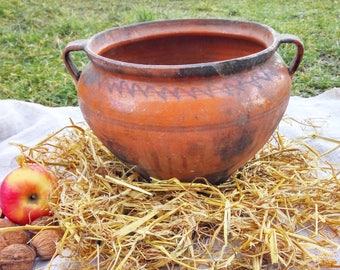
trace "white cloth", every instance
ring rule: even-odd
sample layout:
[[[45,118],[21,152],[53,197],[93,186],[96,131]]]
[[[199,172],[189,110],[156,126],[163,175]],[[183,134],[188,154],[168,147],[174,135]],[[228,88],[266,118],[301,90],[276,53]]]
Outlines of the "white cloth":
[[[27,145],[27,146],[34,145],[46,137],[53,132],[57,131],[65,126],[70,125],[70,119],[76,123],[84,122],[82,115],[80,111],[79,107],[59,107],[55,108],[43,106],[39,104],[32,103],[14,100],[0,100],[0,182],[8,173],[8,172],[17,167],[17,164],[15,159],[19,152],[18,148],[10,144],[12,142]]]
[[[9,142],[20,143],[26,145],[33,145],[45,138],[48,135],[70,124],[70,118],[75,123],[85,123],[78,107],[61,107],[55,108],[47,107],[37,104],[14,100],[0,100],[0,181],[13,169],[17,166],[15,159],[19,152],[16,146],[10,145]],[[335,88],[320,95],[311,98],[291,97],[284,119],[281,122],[279,128],[280,134],[290,139],[294,138],[307,137],[306,141],[315,149],[324,153],[336,147],[335,142],[323,139],[313,139],[309,136],[316,134],[339,141],[340,139],[340,88]],[[339,169],[340,161],[340,148],[327,156],[327,159],[334,164],[338,164],[337,169]],[[338,264],[340,264],[340,249],[336,254]],[[40,268],[43,264],[37,263],[36,268]]]

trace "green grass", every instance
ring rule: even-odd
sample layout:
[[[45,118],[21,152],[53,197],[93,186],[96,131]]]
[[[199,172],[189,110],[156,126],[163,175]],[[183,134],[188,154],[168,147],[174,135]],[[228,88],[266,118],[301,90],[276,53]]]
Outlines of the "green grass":
[[[141,1],[135,0],[80,0],[66,1],[13,0],[0,2],[0,99],[10,98],[35,102],[51,106],[77,105],[77,94],[71,78],[64,68],[61,57],[62,51],[69,41],[87,38],[102,30],[118,26],[144,21],[181,18],[217,18],[249,20],[269,25],[280,33],[289,33],[299,36],[304,42],[306,51],[302,63],[294,78],[292,95],[313,96],[334,87],[339,87],[339,64],[340,54],[339,41],[340,1],[334,0],[326,0],[322,1],[310,0],[299,1],[293,0],[275,0],[271,1],[263,0],[218,1],[212,0],[199,1],[193,0],[162,0],[158,1],[146,0]],[[281,46],[279,52],[288,63],[291,59],[294,49],[292,45]],[[80,59],[85,66],[87,59],[80,55]]]

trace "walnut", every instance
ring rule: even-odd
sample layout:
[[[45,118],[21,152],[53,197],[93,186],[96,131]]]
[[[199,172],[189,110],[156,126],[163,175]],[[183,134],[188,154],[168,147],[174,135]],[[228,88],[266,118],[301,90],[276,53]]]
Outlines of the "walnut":
[[[0,256],[0,268],[3,270],[29,270],[33,269],[33,267],[36,255],[35,251],[29,246],[26,244],[13,244],[6,247],[1,251]]]
[[[7,246],[13,244],[27,244],[29,240],[29,237],[24,230],[14,230],[12,231],[0,232],[0,251],[4,249]],[[14,227],[17,225],[7,219],[0,219],[0,228],[5,228]]]
[[[57,225],[57,221],[56,223],[51,216],[41,216],[30,223],[31,226],[42,226]],[[30,233],[33,235],[34,235],[42,229],[36,229],[38,230],[33,229],[28,231]]]
[[[40,231],[32,238],[31,242],[32,248],[33,246],[36,251],[36,252],[41,260],[50,260],[56,252],[57,248],[57,242],[61,240],[63,233],[60,229],[44,229]]]

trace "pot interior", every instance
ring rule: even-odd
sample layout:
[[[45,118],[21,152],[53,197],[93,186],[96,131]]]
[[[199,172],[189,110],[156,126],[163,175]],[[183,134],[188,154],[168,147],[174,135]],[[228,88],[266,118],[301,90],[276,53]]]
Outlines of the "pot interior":
[[[99,55],[110,59],[129,63],[151,65],[177,65],[196,64],[229,60],[255,54],[265,49],[266,45],[261,41],[238,35],[195,33],[196,34],[185,33],[179,34],[148,36],[136,40],[128,41],[114,45],[110,44],[99,52]]]

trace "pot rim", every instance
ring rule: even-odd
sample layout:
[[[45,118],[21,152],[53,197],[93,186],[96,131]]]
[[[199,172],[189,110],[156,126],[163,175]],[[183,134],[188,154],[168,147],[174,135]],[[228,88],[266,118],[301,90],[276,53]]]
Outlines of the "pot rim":
[[[226,75],[236,73],[253,67],[262,64],[272,56],[276,51],[280,44],[280,35],[272,28],[266,25],[260,23],[242,20],[218,19],[175,19],[171,20],[162,20],[139,23],[109,29],[99,32],[86,41],[84,50],[92,62],[108,70],[128,75],[136,75],[150,77],[191,77],[195,76],[202,77],[206,77],[218,75]],[[266,48],[258,52],[244,56],[226,60],[219,61],[188,64],[169,65],[159,64],[143,64],[131,62],[126,62],[105,57],[98,54],[100,50],[96,51],[95,48],[101,39],[110,39],[116,32],[123,33],[126,37],[125,41],[137,39],[146,38],[153,35],[149,34],[142,35],[141,32],[150,29],[155,29],[159,28],[158,33],[162,29],[168,30],[167,35],[183,33],[187,33],[191,25],[191,30],[195,26],[202,30],[209,28],[212,34],[218,34],[223,33],[219,29],[225,25],[227,28],[236,27],[242,32],[249,32],[248,36],[238,34],[245,39],[251,39],[262,43]],[[267,35],[267,41],[263,42],[259,37],[250,34],[250,29],[257,29]],[[213,29],[214,25],[219,27],[214,33]],[[177,26],[177,31],[173,31],[175,26]],[[237,34],[229,33],[236,36]],[[178,29],[183,29],[181,32]],[[109,45],[115,44],[114,42]]]

